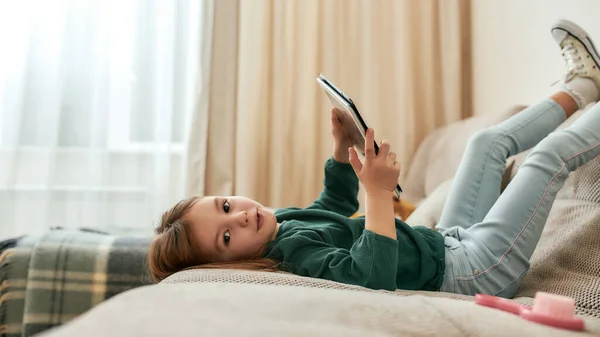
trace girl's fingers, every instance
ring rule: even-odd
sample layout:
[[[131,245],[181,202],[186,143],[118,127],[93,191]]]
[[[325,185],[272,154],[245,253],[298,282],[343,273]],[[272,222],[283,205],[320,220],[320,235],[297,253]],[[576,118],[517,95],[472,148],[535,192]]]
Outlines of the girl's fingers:
[[[379,148],[379,153],[378,155],[385,158],[389,154],[390,146],[389,142],[387,140],[383,140]]]
[[[366,133],[365,142],[365,156],[367,161],[373,160],[376,156],[375,150],[374,147],[374,130],[370,128],[368,128]]]
[[[389,152],[388,157],[388,162],[391,163],[395,163],[397,159],[397,155],[393,152]]]
[[[359,176],[362,169],[362,163],[361,163],[355,150],[352,146],[348,149],[349,151],[349,161],[356,175]]]

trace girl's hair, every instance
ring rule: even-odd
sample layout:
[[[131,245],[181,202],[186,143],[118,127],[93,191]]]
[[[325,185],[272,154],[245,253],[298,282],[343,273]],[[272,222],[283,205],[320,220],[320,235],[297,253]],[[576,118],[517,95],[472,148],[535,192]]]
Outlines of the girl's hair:
[[[270,259],[260,258],[244,261],[222,262],[215,262],[207,261],[200,256],[196,241],[192,237],[190,229],[191,225],[186,215],[190,208],[202,198],[193,196],[192,198],[182,200],[162,215],[159,226],[156,230],[157,235],[152,242],[148,251],[148,265],[150,274],[154,282],[159,282],[176,272],[186,269],[204,268],[209,269],[235,269],[248,270],[273,271],[279,270],[279,262]]]

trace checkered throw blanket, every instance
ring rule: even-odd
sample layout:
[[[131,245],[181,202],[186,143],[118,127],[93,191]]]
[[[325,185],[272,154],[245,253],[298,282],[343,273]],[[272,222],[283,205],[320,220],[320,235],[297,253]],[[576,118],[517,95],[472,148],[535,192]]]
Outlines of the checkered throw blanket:
[[[53,230],[40,237],[27,236],[19,240],[15,247],[7,249],[0,256],[0,336],[12,337],[29,336],[66,322],[105,300],[124,291],[151,283],[146,264],[146,253],[151,237],[109,235],[79,231]]]

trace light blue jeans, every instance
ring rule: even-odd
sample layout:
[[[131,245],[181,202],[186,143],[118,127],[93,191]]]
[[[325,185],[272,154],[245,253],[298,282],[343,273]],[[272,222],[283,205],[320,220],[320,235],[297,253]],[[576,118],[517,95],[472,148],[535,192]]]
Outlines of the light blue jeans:
[[[556,195],[570,173],[600,154],[600,104],[596,104],[567,129],[553,132],[565,119],[565,112],[556,102],[547,99],[524,110],[496,126],[479,132],[470,139],[459,167],[440,220],[438,228],[445,237],[446,253],[446,270],[441,291],[472,295],[482,293],[511,298],[515,295],[530,266],[529,261],[538,242]],[[500,195],[501,182],[507,158],[535,146],[504,192]]]

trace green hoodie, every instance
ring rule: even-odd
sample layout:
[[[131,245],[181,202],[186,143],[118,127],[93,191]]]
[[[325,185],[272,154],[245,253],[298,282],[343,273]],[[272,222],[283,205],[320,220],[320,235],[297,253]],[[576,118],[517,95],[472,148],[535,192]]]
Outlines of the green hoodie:
[[[280,209],[275,212],[277,220],[281,225],[275,239],[267,247],[265,257],[280,261],[286,269],[298,275],[324,279],[376,289],[394,290],[398,289],[439,291],[443,277],[445,265],[445,250],[443,236],[436,231],[423,227],[411,227],[399,219],[395,220],[397,236],[396,240],[375,233],[365,229],[365,217],[349,218],[358,211],[358,180],[350,164],[339,163],[331,158],[325,164],[324,190],[316,201],[307,208],[288,208]]]

